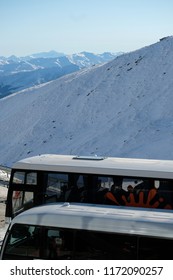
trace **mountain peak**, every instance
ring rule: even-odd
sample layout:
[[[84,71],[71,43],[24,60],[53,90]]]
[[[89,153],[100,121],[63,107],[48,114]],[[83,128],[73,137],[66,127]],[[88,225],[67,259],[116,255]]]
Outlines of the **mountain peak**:
[[[63,56],[65,56],[65,54],[63,53],[57,52],[53,50],[46,52],[35,53],[27,57],[38,58],[55,58]]]

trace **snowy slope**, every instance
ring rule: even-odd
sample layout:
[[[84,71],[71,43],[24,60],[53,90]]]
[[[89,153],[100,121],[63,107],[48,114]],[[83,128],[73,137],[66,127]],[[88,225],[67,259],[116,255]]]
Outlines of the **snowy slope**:
[[[152,45],[130,53],[124,54],[106,64],[77,72],[40,86],[28,89],[0,100],[0,164],[10,166],[18,159],[42,153],[51,153],[89,155],[94,154],[108,156],[155,158],[173,159],[173,96],[172,92],[173,88],[173,37],[169,37]]]

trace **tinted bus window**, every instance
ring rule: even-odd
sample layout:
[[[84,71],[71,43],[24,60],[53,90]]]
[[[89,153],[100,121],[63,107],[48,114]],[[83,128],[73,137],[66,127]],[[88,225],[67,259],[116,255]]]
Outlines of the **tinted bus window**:
[[[56,197],[57,199],[63,196],[63,194],[66,187],[67,189],[68,183],[68,176],[67,174],[55,173],[47,173],[46,175],[47,179],[46,188],[46,193],[49,195],[56,195]]]
[[[7,259],[28,259],[39,258],[40,256],[40,239],[39,234],[40,228],[35,226],[19,225],[14,225],[14,226],[8,240],[5,252],[4,258]]]

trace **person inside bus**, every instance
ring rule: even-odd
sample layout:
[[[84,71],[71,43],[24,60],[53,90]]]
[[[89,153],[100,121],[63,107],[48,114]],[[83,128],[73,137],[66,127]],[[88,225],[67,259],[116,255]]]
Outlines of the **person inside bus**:
[[[140,183],[134,187],[134,193],[136,202],[140,201],[139,200],[140,193],[143,192],[143,199],[142,203],[144,203],[144,204],[148,201],[150,201],[152,205],[153,196],[152,198],[152,195],[151,190],[155,189],[156,190],[155,186],[154,179],[151,178],[151,179],[144,180]],[[156,198],[157,200],[157,197]]]
[[[64,240],[62,234],[58,231],[54,231],[50,230],[49,232],[49,236],[50,235],[52,231],[54,233],[50,236],[49,237],[49,259],[56,259],[61,257],[64,245]]]
[[[122,205],[126,204],[125,203],[122,197],[123,196],[127,197],[128,193],[122,188],[123,178],[124,177],[117,176],[113,178],[113,182],[114,182],[112,186],[111,187],[110,191],[108,191],[105,195],[105,197],[106,203],[111,204]]]
[[[110,190],[106,187],[102,186],[102,181],[100,180],[98,180],[96,192],[95,196],[95,200],[94,202],[98,204],[103,204],[105,201],[105,194]]]
[[[134,189],[132,185],[128,185],[127,189],[129,193],[133,193]]]

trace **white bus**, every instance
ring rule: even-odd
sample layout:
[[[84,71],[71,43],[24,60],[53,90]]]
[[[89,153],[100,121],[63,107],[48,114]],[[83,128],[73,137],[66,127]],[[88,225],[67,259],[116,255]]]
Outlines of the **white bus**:
[[[70,203],[57,203],[55,204],[38,206],[23,212],[15,217],[12,221],[8,229],[2,245],[0,259],[11,260],[18,259],[22,260],[31,259],[58,259],[69,260],[73,259],[82,260],[86,259],[90,260],[139,259],[147,259],[164,260],[173,258],[172,252],[173,244],[173,212],[168,210],[158,209],[152,209],[116,206]]]
[[[27,158],[17,162],[13,165],[11,175],[8,192],[6,208],[6,220],[11,219],[21,212],[31,207],[54,202],[74,202],[100,204],[104,204],[127,207],[131,206],[136,207],[166,209],[173,210],[173,161],[167,160],[154,160],[125,158],[101,157],[86,157],[67,155],[63,155],[45,154]]]

